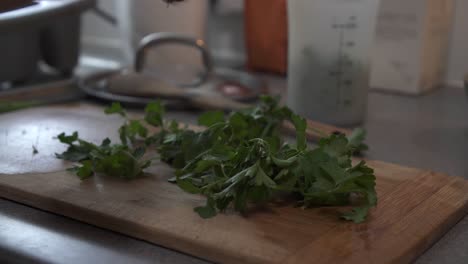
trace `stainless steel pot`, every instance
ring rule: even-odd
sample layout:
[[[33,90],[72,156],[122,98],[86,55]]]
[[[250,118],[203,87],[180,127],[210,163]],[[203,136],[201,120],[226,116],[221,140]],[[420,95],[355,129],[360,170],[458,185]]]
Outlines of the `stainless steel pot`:
[[[42,58],[48,64],[64,74],[70,74],[78,62],[80,29],[80,14],[95,5],[95,0],[36,0],[32,5],[0,13],[0,82],[8,82],[27,81],[29,77],[37,71],[37,62]]]
[[[38,43],[39,41],[39,32],[34,30],[30,31],[25,31],[6,33],[0,34],[0,81],[8,81],[13,82],[28,79],[36,70],[37,62],[40,56]]]
[[[80,16],[78,15],[68,17],[60,19],[60,23],[55,23],[41,31],[40,44],[42,56],[46,63],[65,75],[71,75],[78,62],[80,48]]]

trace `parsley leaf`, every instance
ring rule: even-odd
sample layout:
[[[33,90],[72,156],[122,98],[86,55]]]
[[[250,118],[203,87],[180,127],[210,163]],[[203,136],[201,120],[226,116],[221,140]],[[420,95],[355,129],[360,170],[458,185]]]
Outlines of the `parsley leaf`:
[[[198,120],[198,124],[204,126],[208,127],[215,124],[220,122],[224,122],[224,113],[220,111],[210,111],[212,112],[207,112],[199,116]]]
[[[165,111],[164,108],[160,102],[159,101],[157,102],[153,102],[148,104],[145,109],[145,113],[146,113],[145,117],[145,121],[149,124],[158,127],[163,125],[163,117],[162,117]]]
[[[93,170],[92,161],[88,160],[81,162],[81,166],[76,166],[68,170],[72,172],[73,172],[82,180],[83,180],[90,177],[94,174]]]
[[[362,206],[364,207],[357,207],[352,209],[352,211],[347,213],[342,216],[343,219],[355,222],[356,223],[361,223],[365,221],[370,207],[366,206]]]
[[[144,139],[148,136],[148,129],[142,124],[141,120],[129,120],[124,109],[117,103],[113,103],[111,107],[105,109],[105,113],[110,114],[118,114],[125,117],[125,122],[119,129],[119,133],[122,144],[113,144],[109,138],[104,139],[100,145],[79,138],[78,132],[74,132],[71,136],[62,133],[56,137],[60,142],[68,145],[68,149],[60,154],[56,154],[57,158],[80,163],[80,166],[75,166],[70,170],[83,180],[92,176],[97,173],[101,173],[107,175],[124,179],[132,179],[144,175],[143,170],[151,165],[151,159],[144,159],[147,148],[141,145],[138,141]]]
[[[364,129],[360,128],[356,129],[355,129],[352,134],[348,137],[349,144],[354,148],[354,152],[359,154],[365,151],[369,148],[364,142],[366,136],[366,132]]]
[[[213,200],[208,200],[206,205],[205,206],[201,206],[194,208],[194,211],[198,213],[202,218],[206,219],[214,217],[217,214],[216,209],[215,209]]]
[[[118,114],[124,117],[126,116],[126,113],[122,107],[120,103],[116,102],[113,102],[111,106],[105,109],[104,112],[107,114]]]
[[[59,134],[57,137],[61,143],[69,144],[69,145],[78,140],[78,133],[76,130],[72,135],[68,136],[64,133]]]
[[[36,148],[37,147],[33,145],[32,147],[33,151],[33,155],[35,155],[39,153],[38,149]]]

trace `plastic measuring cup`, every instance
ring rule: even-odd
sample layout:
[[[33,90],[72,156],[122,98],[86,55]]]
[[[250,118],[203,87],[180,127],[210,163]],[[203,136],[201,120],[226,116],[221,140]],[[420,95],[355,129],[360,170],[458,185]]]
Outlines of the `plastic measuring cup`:
[[[379,0],[293,0],[288,2],[289,51],[288,66],[288,104],[294,111],[311,119],[338,125],[353,125],[363,121],[366,113],[369,81],[369,67],[372,43],[374,38]]]

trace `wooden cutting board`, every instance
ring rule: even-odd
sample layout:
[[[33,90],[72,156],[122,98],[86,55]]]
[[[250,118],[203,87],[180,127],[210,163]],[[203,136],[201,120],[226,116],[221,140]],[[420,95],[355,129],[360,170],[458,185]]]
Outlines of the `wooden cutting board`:
[[[376,170],[379,203],[365,224],[352,224],[338,219],[340,209],[328,208],[302,209],[279,204],[256,210],[245,217],[232,213],[223,214],[211,219],[203,220],[193,211],[193,207],[204,204],[204,198],[187,194],[165,180],[172,176],[171,169],[161,163],[150,169],[150,176],[129,182],[102,176],[83,181],[63,170],[71,165],[54,158],[53,153],[63,151],[65,147],[52,138],[63,131],[72,132],[78,129],[82,137],[97,141],[118,127],[120,121],[118,117],[107,117],[101,114],[102,109],[84,104],[71,105],[27,110],[0,116],[0,193],[1,197],[62,215],[216,262],[233,263],[409,263],[436,241],[461,218],[468,213],[468,182],[457,177],[370,160],[368,164]],[[35,156],[32,152],[32,144],[40,151]]]

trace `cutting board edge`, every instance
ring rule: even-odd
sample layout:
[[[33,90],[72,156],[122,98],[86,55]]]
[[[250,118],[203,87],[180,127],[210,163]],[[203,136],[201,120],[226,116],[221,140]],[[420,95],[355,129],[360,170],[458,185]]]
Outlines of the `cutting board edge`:
[[[409,248],[393,263],[412,263],[425,252],[431,248],[450,230],[465,217],[468,216],[468,180],[461,177],[456,176],[452,176],[444,173],[438,173],[450,179],[452,183],[458,182],[462,182],[465,186],[467,192],[464,196],[464,200],[461,206],[455,210],[447,217],[443,223],[439,225],[425,236],[425,238],[411,248]],[[412,255],[411,250],[415,251]],[[443,187],[444,188],[448,186],[448,184]]]
[[[67,202],[54,199],[43,195],[33,194],[34,199],[24,197],[31,196],[31,193],[11,186],[0,185],[0,196],[6,199],[49,212],[114,232],[138,239],[167,248],[177,251],[183,254],[187,254],[211,261],[227,263],[246,263],[245,259],[240,258],[226,250],[219,249],[215,250],[210,246],[177,237],[172,234],[154,230],[144,233],[145,227],[110,215],[100,213],[96,211],[82,208],[76,205]],[[410,247],[393,262],[400,263],[410,263],[416,259],[440,239],[449,230],[466,215],[468,214],[468,195],[466,195],[464,203],[447,217],[441,225],[427,234],[421,242]],[[468,181],[462,178],[443,174],[446,177],[451,178],[451,182],[463,182],[468,190]],[[265,263],[265,259],[249,259],[249,263]],[[82,213],[79,215],[72,212],[79,209]],[[123,225],[127,226],[126,230],[119,227]],[[113,223],[110,227],[106,222]]]
[[[120,234],[181,253],[217,263],[238,264],[253,263],[251,264],[262,263],[271,263],[267,259],[255,258],[256,259],[249,258],[248,261],[243,257],[233,254],[229,251],[221,248],[214,250],[211,246],[200,243],[195,243],[182,237],[174,237],[174,233],[168,233],[152,230],[151,233],[143,232],[146,227],[135,224],[130,221],[120,219],[107,214],[103,214],[93,210],[84,210],[79,206],[67,202],[61,201],[45,196],[36,194],[32,194],[23,190],[9,186],[0,185],[0,197],[7,200],[57,215],[102,229]],[[32,196],[36,199],[24,198],[25,194]],[[74,210],[82,212],[80,216],[73,212]],[[112,226],[104,222],[113,222]],[[158,235],[162,236],[157,239],[153,239]],[[119,228],[125,224],[126,228]],[[207,253],[202,255],[200,252]]]
[[[468,216],[468,181],[463,178],[440,173],[435,173],[430,171],[420,170],[426,175],[433,174],[447,179],[447,182],[440,187],[429,197],[425,200],[412,211],[417,211],[421,205],[431,204],[432,201],[437,201],[446,191],[451,189],[454,185],[461,186],[462,190],[466,190],[466,192],[456,192],[452,200],[459,200],[459,203],[455,203],[449,214],[443,213],[443,221],[437,223],[436,227],[431,229],[426,227],[422,229],[413,228],[410,230],[419,232],[423,229],[423,233],[418,233],[418,240],[410,242],[410,246],[392,258],[384,261],[380,259],[378,263],[411,263],[428,250],[436,243],[455,225],[464,217]],[[311,244],[304,247],[304,250],[299,250],[289,255],[282,263],[294,264],[299,263],[298,259],[303,259],[309,256],[310,252],[315,252],[310,257],[316,256],[320,259],[320,253],[313,250],[317,245]],[[345,263],[373,263],[371,256],[364,255],[357,253],[358,261],[354,256]],[[396,235],[387,229],[385,233],[379,234],[383,237],[390,237]],[[389,249],[384,247],[377,248],[381,252]],[[407,220],[412,214],[408,214],[402,220]],[[378,245],[383,246],[382,241],[376,241]],[[336,248],[331,244],[327,244],[329,248]],[[394,224],[400,224],[404,222],[399,221]],[[323,263],[330,263],[324,260]],[[422,216],[421,211],[418,216]]]
[[[353,158],[353,160],[361,161],[361,160],[365,161],[370,168],[376,167],[372,165],[378,164],[381,166],[392,167],[397,168],[401,170],[411,170],[416,172],[417,171],[421,173],[431,173],[452,178],[455,178],[461,181],[466,182],[468,183],[468,179],[465,178],[459,175],[454,175],[444,172],[430,169],[426,169],[408,166],[409,165],[402,165],[395,163],[377,160],[362,158]],[[467,189],[468,191],[468,186]]]
[[[454,216],[451,216],[444,221],[443,225],[439,226],[440,227],[432,232],[433,233],[428,234],[427,243],[423,240],[419,243],[422,245],[416,245],[415,247],[422,249],[417,249],[415,254],[406,253],[396,261],[393,263],[412,263],[418,259],[422,255],[433,247],[442,238],[458,223],[465,217],[468,215],[468,203],[466,203],[463,209],[453,213]],[[411,249],[406,250],[411,252]],[[407,258],[407,261],[404,259]]]

